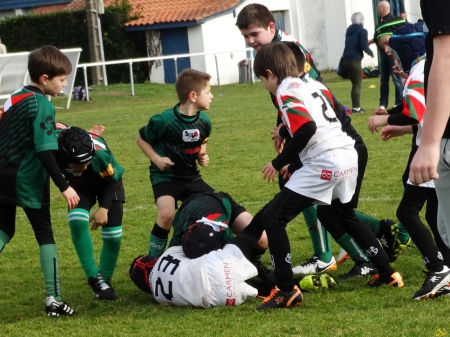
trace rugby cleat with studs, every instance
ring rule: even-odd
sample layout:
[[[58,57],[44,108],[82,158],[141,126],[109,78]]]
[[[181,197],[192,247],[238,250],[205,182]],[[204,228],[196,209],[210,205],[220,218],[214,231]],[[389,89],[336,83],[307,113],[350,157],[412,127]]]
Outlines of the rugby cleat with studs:
[[[384,250],[387,254],[389,258],[389,262],[395,262],[400,252],[400,242],[398,239],[399,230],[398,230],[396,222],[390,219],[384,219],[380,221],[380,232],[378,236],[380,242]]]
[[[292,308],[300,305],[303,300],[303,296],[301,291],[296,284],[290,292],[285,292],[276,287],[271,291],[270,295],[263,300],[261,305],[260,305],[255,309],[259,311],[269,309],[288,308]]]
[[[354,265],[350,270],[349,272],[339,275],[338,278],[342,280],[364,276],[369,275],[373,275],[377,274],[377,270],[372,264],[367,262],[362,262],[364,263],[359,263]]]
[[[441,272],[429,271],[427,272],[427,276],[421,288],[413,295],[413,300],[419,301],[422,299],[429,299],[435,297],[437,293],[440,289],[448,286],[450,282],[450,269],[445,264]],[[440,291],[443,292],[444,290]]]
[[[387,278],[380,277],[380,275],[376,274],[370,279],[369,284],[368,282],[369,287],[379,287],[383,285],[386,285],[392,287],[396,287],[400,288],[404,287],[404,283],[400,273],[396,272],[395,271],[392,275]]]
[[[292,270],[294,274],[303,274],[305,275],[321,273],[327,271],[332,271],[337,270],[337,266],[335,258],[332,256],[330,261],[328,262],[321,261],[317,256],[313,256],[312,258],[306,261],[306,262],[295,267]]]
[[[50,296],[46,298],[46,313],[48,317],[52,317],[56,318],[62,316],[71,316],[75,314],[74,310],[67,302],[63,301],[56,301],[53,296]]]
[[[318,291],[324,289],[330,289],[336,286],[337,284],[336,280],[329,274],[327,273],[322,273],[324,274],[309,275],[305,276],[299,283],[301,291]]]

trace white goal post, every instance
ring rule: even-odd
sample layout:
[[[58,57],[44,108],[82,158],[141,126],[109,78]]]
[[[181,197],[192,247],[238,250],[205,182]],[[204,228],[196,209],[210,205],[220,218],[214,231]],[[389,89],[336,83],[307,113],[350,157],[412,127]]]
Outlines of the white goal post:
[[[4,100],[10,97],[13,92],[21,87],[28,85],[30,82],[27,65],[28,63],[28,56],[31,52],[22,52],[16,53],[0,54],[0,100]],[[81,48],[75,48],[71,49],[60,49],[69,59],[72,65],[72,71],[67,80],[68,85],[63,90],[63,94],[67,96],[66,109],[69,109],[78,64]]]

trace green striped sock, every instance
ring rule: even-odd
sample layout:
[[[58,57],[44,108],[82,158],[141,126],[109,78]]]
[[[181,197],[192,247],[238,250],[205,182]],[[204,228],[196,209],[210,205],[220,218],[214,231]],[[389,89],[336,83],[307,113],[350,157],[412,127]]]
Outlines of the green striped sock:
[[[116,227],[110,227],[102,228],[102,236],[103,244],[100,257],[99,269],[105,281],[110,281],[113,275],[115,269],[119,254],[121,244],[122,232],[122,226],[118,226]]]
[[[83,270],[87,278],[91,277],[96,278],[98,273],[98,269],[95,263],[93,245],[91,236],[89,232],[89,212],[80,208],[76,208],[69,211],[68,216],[69,225],[71,233],[72,240]]]

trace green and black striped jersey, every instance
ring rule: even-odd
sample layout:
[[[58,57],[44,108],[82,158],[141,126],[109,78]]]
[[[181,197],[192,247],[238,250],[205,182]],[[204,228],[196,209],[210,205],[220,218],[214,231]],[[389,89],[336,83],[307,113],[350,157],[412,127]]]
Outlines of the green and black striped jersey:
[[[58,150],[55,128],[55,110],[53,104],[47,100],[43,94],[26,88],[21,88],[13,93],[11,97],[7,100],[0,114],[0,202],[17,205],[26,208],[40,209],[43,204],[49,204],[49,175],[36,154],[40,152]]]
[[[189,117],[185,116],[180,113],[179,104],[174,107],[151,117],[148,124],[140,130],[140,134],[141,138],[152,146],[158,155],[170,158],[175,165],[164,171],[159,170],[157,166],[153,163],[150,164],[150,178],[152,185],[162,182],[170,182],[174,180],[183,181],[191,181],[199,177],[200,173],[197,166],[197,160],[202,144],[207,142],[211,133],[212,127],[209,117],[202,111],[198,112],[195,116]]]
[[[203,221],[228,225],[232,216],[232,202],[234,202],[228,194],[221,192],[214,192],[212,193],[200,193],[192,196],[184,201],[180,208],[178,210],[173,221],[172,226],[174,231],[173,236],[169,244],[169,247],[182,245],[182,237],[188,230],[189,226],[194,224],[194,223]],[[228,227],[222,227],[219,233],[219,237],[223,246],[233,237],[232,230]]]

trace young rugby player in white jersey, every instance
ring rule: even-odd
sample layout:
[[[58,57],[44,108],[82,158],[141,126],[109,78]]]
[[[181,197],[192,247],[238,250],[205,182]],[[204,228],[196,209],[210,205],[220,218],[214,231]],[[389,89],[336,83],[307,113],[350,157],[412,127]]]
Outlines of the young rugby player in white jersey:
[[[370,286],[388,285],[402,287],[403,281],[399,273],[395,272],[389,264],[388,258],[374,234],[369,231],[365,233],[355,216],[351,200],[355,191],[358,168],[357,154],[354,148],[354,140],[342,131],[341,124],[330,106],[319,93],[299,79],[296,61],[292,52],[285,44],[276,42],[261,47],[256,56],[254,68],[255,73],[263,82],[265,88],[276,97],[277,103],[282,113],[282,118],[291,135],[292,139],[279,155],[262,169],[263,179],[274,180],[277,172],[282,170],[295,156],[299,156],[303,166],[294,172],[285,186],[277,196],[259,212],[241,234],[252,236],[255,241],[265,229],[269,242],[269,247],[277,283],[270,296],[263,301],[257,310],[292,307],[299,305],[303,299],[302,293],[297,285],[293,282],[289,239],[286,232],[286,225],[303,210],[314,203],[318,204],[318,217],[321,218],[321,213],[332,213],[338,221],[364,250],[371,259],[378,272],[370,281]]]
[[[247,45],[257,51],[263,46],[271,42],[288,41],[295,42],[304,55],[305,61],[304,72],[309,74],[310,78],[321,80],[319,71],[315,66],[314,62],[309,52],[292,36],[276,28],[275,19],[273,15],[268,8],[260,4],[250,4],[242,8],[237,17],[236,24],[240,31]],[[311,239],[313,251],[313,256],[303,263],[296,267],[297,273],[306,274],[318,272],[337,270],[337,265],[332,253],[330,236],[317,218],[316,206],[311,206],[302,212],[306,224],[308,228]],[[287,181],[282,175],[278,175],[280,190]],[[281,120],[277,114],[277,125],[281,124]],[[289,138],[284,141],[289,143]],[[298,159],[293,160],[298,162]]]
[[[253,245],[252,240],[244,236],[235,236],[224,248],[220,237],[221,229],[225,225],[203,218],[196,221],[183,236],[181,245],[171,247],[159,257],[155,258],[149,255],[142,255],[135,258],[130,267],[130,277],[137,287],[146,293],[152,293],[156,301],[179,306],[190,306],[206,308],[217,306],[234,306],[242,304],[246,299],[257,296],[268,296],[275,282],[256,278],[257,270],[247,258],[252,250]],[[336,284],[335,280],[328,274],[310,275],[296,281],[303,290],[312,291],[333,288]],[[178,225],[174,221],[174,226]]]
[[[363,140],[351,123],[351,119],[346,113],[344,107],[340,104],[332,93],[323,83],[313,79],[303,72],[304,66],[304,55],[295,43],[291,42],[282,42],[290,48],[296,59],[299,76],[306,84],[312,86],[329,104],[335,113],[342,126],[342,130],[348,134],[355,142],[354,146],[358,156],[358,173],[356,189],[352,199],[353,208],[357,208],[360,191],[368,158],[368,153],[367,148]],[[337,223],[335,218],[329,217],[326,221],[326,228],[331,234],[336,241],[349,255],[355,264],[350,271],[339,276],[339,278],[344,279],[368,275],[373,275],[377,273],[370,260],[349,234]],[[355,211],[357,218],[369,228],[378,238],[389,257],[390,262],[395,261],[399,252],[399,243],[396,238],[397,230],[395,222],[389,219],[384,219],[380,220],[369,215]],[[276,138],[288,137],[288,132],[287,127],[282,124],[275,128],[272,135]],[[296,163],[289,165],[289,175],[297,169],[301,167],[301,160]],[[300,266],[293,268],[295,275]]]

